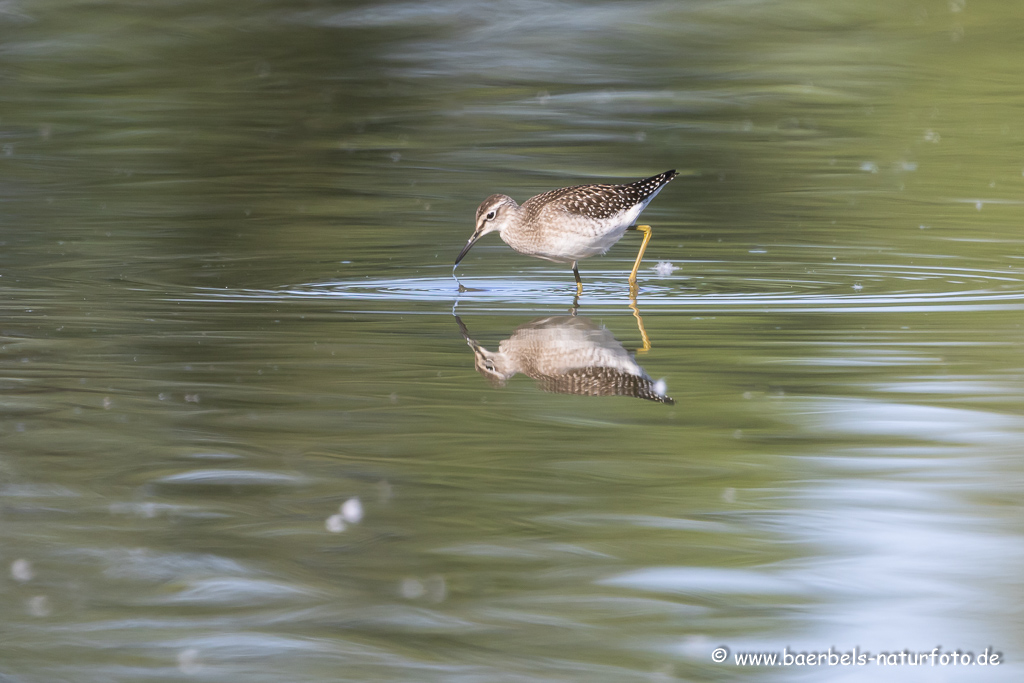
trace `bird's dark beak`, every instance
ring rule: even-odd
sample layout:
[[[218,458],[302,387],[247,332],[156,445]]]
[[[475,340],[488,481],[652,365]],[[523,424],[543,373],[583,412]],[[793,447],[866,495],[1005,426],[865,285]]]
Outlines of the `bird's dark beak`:
[[[471,346],[475,343],[472,339],[468,330],[468,329],[459,316],[456,314],[454,316],[457,323],[464,338]]]
[[[457,257],[454,264],[456,267],[470,249],[480,237],[480,233],[474,233]]]

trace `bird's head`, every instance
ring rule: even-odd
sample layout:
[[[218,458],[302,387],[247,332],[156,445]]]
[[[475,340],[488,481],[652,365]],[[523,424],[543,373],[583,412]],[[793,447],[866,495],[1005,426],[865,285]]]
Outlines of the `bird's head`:
[[[477,240],[491,232],[503,230],[509,223],[513,212],[518,205],[510,196],[499,194],[495,194],[484,200],[478,208],[476,214],[476,223],[474,232],[456,259],[455,266],[459,263]]]
[[[473,349],[475,358],[475,367],[478,372],[487,379],[490,384],[495,387],[504,387],[507,380],[517,373],[514,361],[500,351],[493,352],[479,345],[471,345]]]
[[[504,386],[507,379],[518,373],[518,369],[513,359],[501,351],[492,352],[482,346],[470,336],[470,332],[459,316],[455,315],[455,319],[465,340],[473,351],[475,359],[475,368],[482,375],[494,386]]]

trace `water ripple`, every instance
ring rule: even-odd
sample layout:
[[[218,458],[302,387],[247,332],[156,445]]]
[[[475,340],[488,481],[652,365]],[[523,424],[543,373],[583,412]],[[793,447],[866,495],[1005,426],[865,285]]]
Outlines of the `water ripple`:
[[[812,312],[880,312],[1024,310],[1024,279],[1016,270],[923,267],[867,264],[839,269],[809,269],[799,279],[767,276],[741,277],[731,273],[713,273],[709,264],[703,264],[703,273],[642,279],[637,302],[646,309],[677,313]],[[462,279],[463,291],[451,276],[422,276],[390,279],[372,278],[308,283],[268,290],[200,290],[196,295],[203,299],[280,301],[291,299],[314,299],[399,305],[442,303],[477,312],[544,310],[572,305],[574,289],[570,278],[560,277],[548,270],[523,271],[515,276],[475,276]],[[579,305],[589,311],[617,310],[631,302],[623,271],[590,271]]]

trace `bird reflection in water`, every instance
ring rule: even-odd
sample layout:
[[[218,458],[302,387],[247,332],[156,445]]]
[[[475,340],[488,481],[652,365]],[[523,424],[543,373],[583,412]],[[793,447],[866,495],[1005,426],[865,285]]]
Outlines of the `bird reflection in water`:
[[[669,404],[675,403],[667,394],[664,380],[653,381],[620,342],[604,327],[583,316],[563,316],[539,318],[524,324],[514,330],[510,337],[500,342],[497,351],[490,351],[474,340],[457,314],[456,320],[464,337],[474,353],[476,369],[494,385],[503,386],[508,379],[520,372],[535,380],[543,390],[550,392],[594,396],[629,396]]]

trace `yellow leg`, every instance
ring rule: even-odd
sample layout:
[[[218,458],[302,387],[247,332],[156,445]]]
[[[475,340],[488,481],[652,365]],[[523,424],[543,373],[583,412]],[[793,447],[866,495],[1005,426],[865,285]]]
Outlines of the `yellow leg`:
[[[644,233],[643,240],[640,249],[629,278],[630,290],[635,295],[637,287],[636,280],[636,276],[646,248],[652,236],[652,228],[648,225],[637,225],[630,228]]]
[[[629,306],[632,310],[638,324],[638,329],[642,339],[643,347],[636,352],[639,354],[643,354],[650,350],[651,344],[647,335],[642,318],[639,312],[635,296],[631,296],[631,302]]]
[[[577,262],[573,261],[572,267],[577,287],[576,297],[578,298],[582,293],[582,283],[577,267]]]

